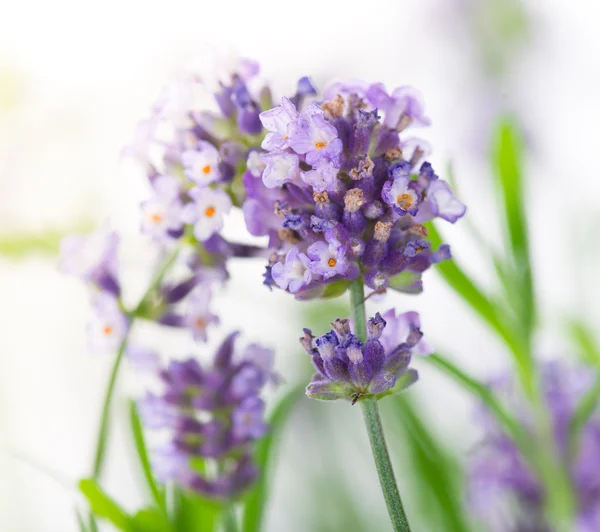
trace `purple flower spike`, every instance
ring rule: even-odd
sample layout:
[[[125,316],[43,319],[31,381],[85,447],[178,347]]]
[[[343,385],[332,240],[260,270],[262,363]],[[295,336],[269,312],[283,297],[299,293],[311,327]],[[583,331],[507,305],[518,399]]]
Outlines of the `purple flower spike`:
[[[313,273],[321,276],[325,281],[336,275],[343,275],[348,270],[348,263],[345,257],[346,247],[335,240],[329,242],[319,241],[308,247],[307,254],[311,261],[309,267]]]
[[[393,309],[387,313],[391,320],[384,319],[379,313],[368,321],[368,341],[364,343],[349,331],[349,321],[337,319],[332,325],[334,329],[315,340],[308,329],[300,340],[305,350],[311,357],[318,372],[308,386],[306,392],[309,397],[321,400],[332,400],[344,398],[354,403],[364,397],[374,395],[379,398],[388,393],[401,391],[415,382],[417,374],[408,367],[413,353],[421,353],[429,351],[428,346],[423,347],[417,314],[413,312],[401,315],[396,320]],[[392,321],[391,332],[387,330],[389,321]],[[399,330],[400,326],[404,326],[406,330]]]
[[[312,273],[310,267],[310,259],[303,253],[299,252],[298,248],[292,247],[287,254],[284,262],[278,262],[272,266],[271,271],[272,278],[279,287],[292,293],[296,293],[309,285],[312,279]]]
[[[545,489],[540,479],[512,439],[483,406],[477,413],[476,423],[483,429],[482,440],[474,447],[475,452],[469,456],[468,492],[471,511],[493,531],[515,530],[549,532],[554,529],[544,514]],[[564,466],[577,502],[571,530],[578,532],[592,532],[600,529],[600,485],[599,478],[600,450],[600,416],[598,411],[594,412],[580,429],[578,451],[574,453],[570,445],[570,427],[578,405],[586,393],[590,391],[595,380],[594,372],[590,368],[571,366],[559,361],[545,361],[538,365],[540,385],[549,414],[549,418],[560,463]],[[535,423],[528,403],[522,395],[511,374],[504,374],[494,379],[490,386],[513,413],[518,417],[517,421],[525,432],[525,436],[533,438]],[[505,508],[512,508],[508,514]]]
[[[162,394],[148,394],[139,403],[140,414],[145,425],[150,429],[159,429],[167,433],[169,439],[163,447],[152,450],[152,462],[158,477],[162,482],[171,481],[182,487],[214,499],[232,499],[239,496],[252,484],[258,473],[251,459],[253,443],[269,430],[264,420],[264,403],[259,396],[266,383],[278,379],[272,368],[272,352],[256,344],[249,345],[240,357],[235,351],[233,346],[238,333],[232,333],[222,344],[209,367],[204,368],[194,359],[172,362],[160,372],[164,386]],[[199,459],[209,462],[213,473],[208,477],[198,472],[193,463]]]

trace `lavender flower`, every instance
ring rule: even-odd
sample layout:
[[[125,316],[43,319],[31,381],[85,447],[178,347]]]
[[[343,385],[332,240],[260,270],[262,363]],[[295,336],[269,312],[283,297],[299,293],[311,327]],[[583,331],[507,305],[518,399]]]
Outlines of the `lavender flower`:
[[[497,424],[492,416],[485,411],[480,415],[481,424],[485,431],[483,439],[470,461],[469,484],[470,499],[474,513],[488,523],[491,530],[501,532],[528,530],[550,531],[551,527],[544,523],[543,511],[544,497],[543,486],[520,453],[514,442]],[[578,505],[574,532],[593,532],[600,529],[600,433],[600,417],[594,414],[582,430],[578,454],[572,460],[569,456],[569,424],[577,404],[592,384],[594,374],[583,368],[570,368],[559,362],[545,362],[541,368],[541,382],[547,406],[550,412],[554,437],[564,464],[568,464],[571,481],[576,493]],[[532,427],[532,416],[527,406],[517,392],[512,379],[504,376],[491,385],[505,396],[525,427]]]
[[[259,395],[267,382],[273,380],[272,352],[255,344],[248,347],[240,358],[235,357],[234,348],[237,332],[227,337],[216,353],[211,367],[204,368],[195,360],[173,361],[159,373],[165,388],[161,395],[148,394],[139,403],[139,411],[145,425],[150,429],[167,431],[170,436],[168,443],[153,451],[153,469],[164,483],[170,480],[185,488],[216,499],[230,499],[238,496],[254,482],[258,473],[252,461],[253,443],[264,435],[268,428],[264,421],[264,404]],[[214,473],[201,473],[192,465],[195,457],[215,462]]]
[[[105,227],[89,235],[71,235],[66,237],[61,241],[60,250],[60,261],[59,268],[65,273],[76,276],[87,282],[91,282],[100,288],[104,288],[116,295],[121,291],[117,281],[117,251],[119,240],[119,235]]]
[[[117,300],[112,294],[105,292],[101,292],[94,297],[93,304],[93,313],[88,323],[88,339],[90,351],[94,353],[115,352],[124,340],[129,328],[129,322],[126,316],[122,313]]]
[[[158,240],[162,240],[166,238],[170,238],[182,228],[182,204],[180,200],[180,190],[179,185],[176,179],[166,176],[159,176],[152,183],[156,194],[155,197],[142,203],[142,232],[149,234]]]
[[[197,187],[189,191],[189,196],[193,199],[193,203],[188,203],[185,207],[183,213],[184,222],[193,224],[194,235],[200,242],[204,242],[223,228],[224,222],[224,216],[231,210],[231,201],[227,194],[221,191]]]
[[[325,92],[326,100],[303,105],[301,100],[283,99],[281,105],[262,113],[260,118],[269,132],[261,147],[267,151],[261,158],[253,152],[243,179],[247,194],[243,208],[248,229],[255,235],[269,235],[269,285],[276,285],[303,299],[323,296],[329,283],[338,283],[341,289],[352,280],[361,276],[371,289],[382,291],[387,288],[414,293],[421,289],[420,275],[432,264],[449,256],[449,248],[431,249],[423,223],[438,217],[453,223],[465,214],[465,208],[423,158],[429,150],[424,142],[413,138],[400,139],[400,133],[413,125],[427,125],[422,98],[413,88],[402,87],[388,94],[382,85],[351,82],[332,84]],[[307,277],[303,262],[296,259],[305,255],[310,259],[309,269],[312,275]],[[289,266],[285,267],[290,249],[294,250]],[[262,183],[255,178],[260,171],[263,163]],[[290,274],[299,281],[290,283]]]
[[[415,382],[418,377],[416,370],[408,368],[413,354],[429,354],[430,348],[420,346],[422,334],[419,328],[419,322],[417,313],[409,313],[395,317],[393,309],[385,313],[393,319],[390,329],[386,328],[386,321],[379,313],[369,320],[367,341],[363,342],[351,332],[349,320],[339,319],[332,323],[333,329],[315,340],[310,330],[304,328],[304,335],[300,340],[303,347],[312,358],[317,373],[307,387],[306,394],[312,398],[322,400],[346,399],[354,403],[364,397],[371,396],[381,397],[387,394],[403,390]]]

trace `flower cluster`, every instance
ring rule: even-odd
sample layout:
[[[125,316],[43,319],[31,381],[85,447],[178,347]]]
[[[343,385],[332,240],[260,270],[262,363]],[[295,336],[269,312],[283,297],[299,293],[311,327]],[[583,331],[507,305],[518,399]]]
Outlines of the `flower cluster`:
[[[541,482],[529,467],[512,439],[502,431],[492,416],[486,410],[481,421],[485,431],[483,439],[471,459],[469,476],[470,494],[476,514],[490,524],[491,529],[499,532],[528,530],[549,531],[553,528],[543,522],[544,489]],[[576,455],[572,456],[569,441],[569,426],[576,407],[584,394],[592,385],[593,374],[583,368],[569,368],[557,362],[542,364],[540,377],[546,403],[551,416],[554,438],[564,464],[568,464],[568,472],[578,500],[576,532],[593,532],[600,529],[600,416],[594,415],[583,427]],[[505,396],[525,427],[532,426],[532,417],[514,389],[514,382],[506,377],[492,385]]]
[[[267,427],[263,419],[264,403],[259,396],[266,383],[279,379],[272,369],[273,351],[256,344],[248,345],[239,358],[235,358],[234,345],[238,333],[232,333],[221,345],[215,355],[211,367],[204,368],[193,358],[183,361],[173,361],[159,373],[164,385],[164,393],[159,396],[149,393],[138,403],[142,419],[148,428],[166,431],[168,438],[167,443],[153,452],[153,469],[162,481],[173,480],[179,485],[209,497],[229,499],[237,496],[255,481],[257,473],[252,457],[252,443],[265,434]],[[214,462],[217,466],[211,470],[208,461]]]
[[[368,321],[366,343],[351,332],[350,321],[346,319],[338,319],[331,324],[333,330],[315,339],[309,329],[304,329],[304,335],[300,340],[303,347],[310,356],[317,371],[307,389],[307,395],[312,398],[322,400],[348,399],[354,403],[363,397],[373,395],[380,397],[389,393],[403,390],[415,382],[418,377],[416,370],[408,368],[413,354],[426,355],[434,352],[422,338],[418,313],[409,312],[396,316],[394,310],[390,309],[383,316],[379,313]]]
[[[70,235],[61,241],[61,256],[60,269],[65,273],[79,278],[89,284],[93,291],[92,305],[93,313],[87,328],[89,347],[91,352],[104,352],[117,350],[126,336],[130,325],[128,317],[122,308],[120,300],[121,292],[117,260],[119,241],[119,235],[104,227],[91,235]]]
[[[326,89],[323,100],[302,106],[288,98],[282,98],[280,105],[260,114],[260,120],[268,132],[261,145],[265,152],[250,151],[244,180],[247,196],[243,208],[248,228],[253,235],[268,235],[272,252],[265,283],[271,286],[276,285],[302,298],[320,297],[333,290],[337,294],[343,292],[348,282],[362,276],[371,289],[381,291],[388,287],[416,293],[421,289],[420,276],[431,264],[451,257],[447,245],[431,250],[423,224],[437,216],[452,223],[465,214],[465,206],[454,197],[447,183],[438,178],[430,163],[422,161],[428,150],[425,142],[412,138],[400,139],[400,133],[410,126],[427,124],[420,95],[413,88],[401,87],[389,95],[381,84],[337,83]]]

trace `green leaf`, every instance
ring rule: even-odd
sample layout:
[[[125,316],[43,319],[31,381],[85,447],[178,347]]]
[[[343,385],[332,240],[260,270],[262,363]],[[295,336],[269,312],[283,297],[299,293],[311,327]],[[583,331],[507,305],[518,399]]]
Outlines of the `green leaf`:
[[[84,479],[79,482],[79,488],[88,501],[92,511],[97,517],[105,519],[109,521],[118,529],[125,532],[135,532],[131,518],[114,500],[110,498],[94,480],[90,479]]]
[[[137,512],[132,519],[132,527],[135,532],[172,532],[172,528],[161,509],[153,507],[148,507]]]
[[[403,293],[412,294],[418,294],[423,291],[423,287],[420,273],[416,273],[407,271],[404,271],[393,277],[388,280],[389,288]]]
[[[217,502],[203,498],[193,493],[174,488],[174,516],[175,530],[178,532],[188,532],[192,531],[205,532],[211,532],[216,529],[222,509],[222,505]]]
[[[50,256],[54,256],[58,255],[60,242],[64,237],[75,232],[82,232],[86,233],[91,231],[93,227],[89,222],[80,222],[76,226],[69,230],[47,229],[39,233],[25,233],[9,235],[0,235],[0,255],[17,260],[32,254],[38,254]]]
[[[161,488],[156,483],[152,470],[145,442],[142,424],[140,420],[135,401],[130,401],[130,422],[135,443],[137,453],[147,486],[157,506],[166,513],[166,507],[164,494]]]
[[[504,341],[511,351],[520,371],[528,377],[532,375],[532,367],[529,352],[525,344],[504,320],[499,318],[494,303],[460,267],[454,259],[437,264],[436,269],[447,283]],[[426,224],[431,242],[433,247],[438,248],[442,243],[442,239],[434,224],[430,222]]]
[[[582,432],[586,424],[594,413],[600,400],[600,373],[599,373],[594,384],[583,396],[577,406],[569,423],[569,452],[571,459],[576,458],[579,448],[579,444]]]
[[[524,203],[525,193],[522,172],[522,140],[517,126],[508,118],[504,118],[497,126],[493,148],[493,166],[498,186],[502,196],[504,212],[509,241],[515,265],[516,281],[513,288],[520,302],[519,321],[522,325],[524,337],[529,344],[535,323],[535,309],[533,279],[530,261],[526,212]]]
[[[76,509],[76,515],[78,526],[79,532],[89,532],[89,529],[85,522],[85,521],[79,510],[80,509]]]
[[[600,349],[592,331],[583,321],[573,320],[569,324],[569,332],[577,348],[582,361],[588,364],[600,367]]]
[[[390,445],[390,449],[404,452],[410,464],[411,478],[405,480],[410,481],[411,491],[421,511],[421,521],[419,525],[425,530],[451,530],[455,532],[468,532],[470,528],[463,506],[463,481],[461,469],[456,459],[435,435],[428,429],[416,407],[407,395],[392,397],[383,403],[386,424],[400,434],[393,438],[387,438],[391,442],[402,442],[396,445]]]
[[[269,420],[270,429],[266,436],[261,439],[257,446],[255,457],[260,474],[255,484],[245,498],[242,520],[242,532],[261,532],[266,503],[269,497],[271,478],[273,473],[277,450],[283,431],[284,426],[290,416],[295,405],[304,394],[304,386],[297,386],[284,395],[274,409]]]
[[[343,281],[338,281],[333,283],[327,284],[323,293],[321,296],[324,299],[330,299],[338,297],[345,293],[349,285],[349,281],[345,281],[341,280]]]

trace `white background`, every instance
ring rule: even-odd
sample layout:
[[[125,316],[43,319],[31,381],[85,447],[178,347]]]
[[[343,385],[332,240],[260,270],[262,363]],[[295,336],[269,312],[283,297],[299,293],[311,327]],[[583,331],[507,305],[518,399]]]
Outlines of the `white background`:
[[[99,3],[59,0],[48,2],[22,0],[3,4],[0,20],[0,234],[72,227],[83,222],[100,223],[109,216],[128,241],[124,256],[131,284],[143,284],[147,256],[142,239],[136,237],[137,205],[148,193],[143,178],[119,162],[118,154],[166,80],[191,59],[198,61],[220,49],[232,49],[261,61],[264,76],[279,90],[290,92],[297,77],[308,74],[321,86],[333,77],[384,81],[388,88],[408,83],[422,90],[433,126],[422,134],[434,145],[433,162],[440,174],[451,159],[470,218],[493,245],[499,244],[491,180],[486,160],[491,120],[502,109],[513,112],[525,127],[528,144],[528,209],[531,219],[537,286],[544,326],[538,340],[541,354],[570,356],[560,320],[576,312],[595,324],[600,318],[598,277],[593,264],[598,259],[600,210],[598,161],[600,112],[600,34],[597,27],[600,10],[591,0],[528,2],[531,37],[512,57],[503,76],[492,76],[484,67],[480,38],[493,36],[493,28],[485,22],[491,2],[448,0],[342,2],[220,1],[127,2],[108,0]],[[82,284],[59,275],[52,260],[36,257],[18,262],[0,258],[0,530],[10,532],[69,532],[75,529],[72,510],[77,499],[73,481],[88,472],[102,393],[111,359],[87,355],[83,333],[89,300]],[[233,282],[216,300],[225,329],[242,326],[249,338],[278,346],[279,369],[292,381],[302,355],[294,343],[300,326],[297,309],[283,293],[267,294],[259,282],[261,263],[246,269],[233,267]],[[485,377],[508,362],[501,346],[432,273],[426,275],[426,292],[417,299],[392,295],[383,305],[419,309],[427,337],[475,374]],[[423,368],[421,382],[415,390],[441,434],[466,451],[476,433],[470,422],[471,402],[436,373]],[[284,446],[268,530],[304,530],[290,515],[300,515],[294,489],[302,481],[302,469],[293,467],[300,455],[322,451],[327,436],[292,430]],[[142,500],[134,479],[124,414],[115,417],[105,487],[132,510]],[[493,290],[489,267],[468,237],[463,223],[445,232],[459,260]],[[329,410],[362,452],[366,449],[358,412],[341,405],[316,405]],[[120,399],[140,393],[146,384],[126,368],[119,386]],[[367,455],[363,458],[369,506],[383,510]],[[167,356],[181,353],[185,342],[172,338],[161,340]],[[59,473],[66,487],[38,470],[41,466]],[[228,230],[238,232],[241,220],[233,219]]]

